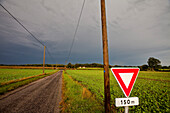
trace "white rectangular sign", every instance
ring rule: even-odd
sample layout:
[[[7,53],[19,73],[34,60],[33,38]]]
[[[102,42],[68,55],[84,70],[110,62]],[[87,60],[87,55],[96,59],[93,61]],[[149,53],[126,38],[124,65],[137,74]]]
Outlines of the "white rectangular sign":
[[[139,105],[139,98],[137,97],[130,97],[128,98],[116,98],[115,101],[116,107],[126,106],[130,106]]]

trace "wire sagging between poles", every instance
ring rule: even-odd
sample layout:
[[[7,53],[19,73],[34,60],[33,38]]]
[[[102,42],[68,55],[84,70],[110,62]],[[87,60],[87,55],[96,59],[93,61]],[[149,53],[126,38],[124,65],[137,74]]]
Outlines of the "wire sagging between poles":
[[[83,11],[85,3],[85,0],[84,0],[82,6],[78,20],[78,21],[74,34],[71,46],[69,52],[68,56],[65,62],[66,64],[67,62],[67,60],[68,62],[71,55],[71,53],[75,40],[76,36],[79,26],[81,18]]]
[[[12,18],[20,25],[30,34],[33,38],[43,46],[45,46],[46,48],[48,47],[44,45],[46,44],[44,44],[35,36],[21,23],[18,19],[14,16],[1,4],[0,5]],[[47,52],[53,61],[55,62],[53,58],[48,49],[47,48]]]

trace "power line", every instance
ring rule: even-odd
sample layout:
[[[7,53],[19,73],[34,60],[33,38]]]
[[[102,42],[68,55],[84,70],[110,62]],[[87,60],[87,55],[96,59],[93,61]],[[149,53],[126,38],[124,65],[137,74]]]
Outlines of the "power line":
[[[51,58],[53,62],[55,62],[54,58],[52,56],[47,47],[46,48],[48,54]]]
[[[24,28],[29,34],[43,46],[45,46],[47,50],[47,52],[53,61],[54,61],[53,57],[52,56],[47,48],[47,46],[46,46],[37,38],[22,24],[18,19],[14,16],[1,4],[0,4],[3,9],[15,20],[16,20],[16,22]]]
[[[78,20],[78,22],[75,30],[74,35],[71,46],[69,52],[68,56],[66,60],[66,64],[67,62],[67,60],[68,62],[71,55],[72,50],[75,40],[77,32],[79,27],[80,21],[83,11],[84,6],[85,4],[85,0],[84,0],[82,6]]]
[[[0,4],[3,9],[10,15],[12,16],[10,17],[14,17],[12,18],[18,22],[18,24],[20,24],[30,35],[42,45],[45,46],[45,45],[32,34],[20,21],[19,23],[19,20],[10,13],[2,4]]]

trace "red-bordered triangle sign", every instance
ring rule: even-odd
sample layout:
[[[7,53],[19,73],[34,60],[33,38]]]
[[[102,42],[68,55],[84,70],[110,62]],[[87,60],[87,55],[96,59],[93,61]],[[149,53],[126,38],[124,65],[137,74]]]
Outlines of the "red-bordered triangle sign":
[[[134,84],[137,78],[139,72],[139,68],[111,68],[111,70],[116,79],[119,84],[119,85],[124,93],[126,97],[129,97],[130,94]]]

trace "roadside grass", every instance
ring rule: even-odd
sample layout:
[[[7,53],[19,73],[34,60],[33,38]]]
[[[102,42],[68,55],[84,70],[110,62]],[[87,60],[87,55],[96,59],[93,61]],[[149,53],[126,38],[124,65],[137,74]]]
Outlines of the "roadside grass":
[[[63,105],[62,111],[63,113],[66,112],[83,113],[92,112],[99,113],[104,112],[104,109],[102,105],[96,101],[94,97],[90,96],[87,96],[90,94],[86,93],[84,92],[86,92],[82,86],[71,79],[67,73],[64,73],[63,78],[64,86],[63,95],[64,93],[63,97],[63,101],[62,105]]]
[[[45,77],[53,74],[57,72],[58,71],[54,71],[49,73],[39,75],[37,76],[30,77],[26,79],[21,79],[15,82],[12,82],[8,84],[3,84],[5,85],[0,86],[0,95],[6,94],[5,93],[13,90],[17,88],[32,82]]]

